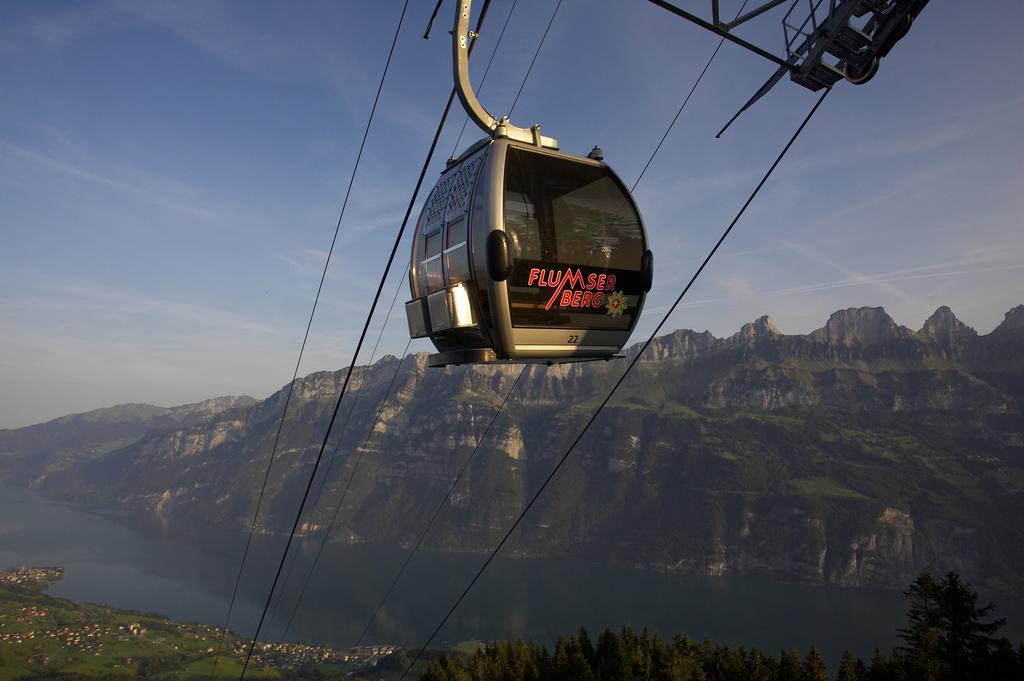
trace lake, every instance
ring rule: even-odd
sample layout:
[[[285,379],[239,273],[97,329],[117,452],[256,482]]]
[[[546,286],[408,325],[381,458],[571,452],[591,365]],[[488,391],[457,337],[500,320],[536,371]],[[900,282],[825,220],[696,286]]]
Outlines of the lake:
[[[897,643],[895,628],[903,624],[905,598],[898,592],[780,584],[748,579],[683,577],[609,568],[571,559],[497,559],[453,616],[435,644],[522,637],[547,643],[584,625],[592,634],[605,627],[646,626],[668,636],[678,633],[775,651],[795,645],[802,655],[812,642],[820,646],[833,667],[846,647],[867,659],[876,646],[888,649]],[[65,567],[65,578],[47,591],[53,595],[167,615],[173,619],[223,624],[245,537],[203,525],[165,527],[153,518],[134,518],[122,512],[52,501],[27,490],[0,487],[0,569],[24,565]],[[368,545],[331,545],[324,551],[287,638],[340,647],[353,645],[407,553],[401,548]],[[363,643],[421,644],[483,560],[483,555],[418,553]],[[252,635],[284,544],[283,537],[259,537],[254,541],[230,625],[238,633]],[[304,541],[280,603],[260,639],[278,640],[317,547]],[[1024,611],[1001,604],[998,612],[1017,626],[1006,632],[1018,641]]]

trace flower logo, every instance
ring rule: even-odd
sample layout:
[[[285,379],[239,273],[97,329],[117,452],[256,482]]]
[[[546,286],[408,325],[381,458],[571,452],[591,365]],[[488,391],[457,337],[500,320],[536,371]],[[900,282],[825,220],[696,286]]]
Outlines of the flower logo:
[[[607,314],[611,316],[620,316],[627,308],[625,300],[625,294],[621,291],[617,291],[609,294],[606,304]]]

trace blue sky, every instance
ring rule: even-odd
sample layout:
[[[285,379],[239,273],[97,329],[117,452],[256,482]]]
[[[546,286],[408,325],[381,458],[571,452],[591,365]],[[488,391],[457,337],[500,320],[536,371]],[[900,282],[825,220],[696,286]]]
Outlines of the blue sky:
[[[288,380],[401,2],[7,2],[0,23],[0,379],[0,427],[19,426],[73,412],[132,400],[170,405],[222,394],[266,395]],[[984,334],[1024,297],[1024,165],[1018,37],[1024,6],[1011,0],[980,3],[932,2],[868,86],[839,85],[668,325],[731,334],[744,322],[768,313],[784,333],[804,333],[821,326],[831,311],[847,306],[883,305],[898,322],[915,329],[942,303]],[[564,0],[514,114],[517,124],[539,123],[568,150],[584,154],[596,143],[626,182],[632,183],[718,39],[641,0]],[[636,193],[657,258],[654,290],[634,341],[647,334],[814,101],[815,95],[785,80],[718,141],[715,131],[772,71],[771,65],[727,43]],[[430,41],[419,38],[433,2],[412,0],[364,154],[301,372],[345,367],[451,83],[447,34],[452,8],[449,0]],[[552,0],[520,0],[480,99],[497,114],[507,111],[555,4]],[[477,79],[512,0],[494,0],[474,64]],[[742,33],[766,47],[781,49],[780,11],[747,26]],[[404,287],[377,355],[405,347]],[[457,137],[463,116],[458,111],[448,123],[430,183]],[[384,311],[403,275],[399,265],[386,288]],[[478,136],[471,127],[462,146]]]

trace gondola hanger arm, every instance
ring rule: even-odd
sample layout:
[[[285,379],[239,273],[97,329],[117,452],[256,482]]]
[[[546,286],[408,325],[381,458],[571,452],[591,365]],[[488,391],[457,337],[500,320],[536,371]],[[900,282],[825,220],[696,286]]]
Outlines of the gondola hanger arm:
[[[499,119],[488,112],[480,102],[475,93],[469,75],[469,48],[472,38],[469,28],[472,0],[457,0],[454,27],[452,32],[453,72],[456,92],[459,99],[471,120],[486,133],[492,137],[510,139],[549,148],[558,149],[557,139],[542,135],[538,125],[525,128],[512,124],[506,115]]]

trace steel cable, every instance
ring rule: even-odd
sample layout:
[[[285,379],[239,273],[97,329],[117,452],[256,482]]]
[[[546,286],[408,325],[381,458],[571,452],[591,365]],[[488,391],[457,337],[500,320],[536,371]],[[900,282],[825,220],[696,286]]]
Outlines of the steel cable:
[[[243,679],[251,658],[284,566],[315,477],[321,461],[356,362],[388,275],[404,233],[417,196],[431,161],[456,93],[454,87],[449,97],[408,205],[400,228],[396,236],[383,273],[377,288],[338,397],[322,443],[315,461],[284,550],[280,560],[256,629],[247,651],[240,676]],[[477,25],[477,34],[482,25],[491,1],[485,0]],[[403,8],[403,17],[408,4],[407,0]],[[397,30],[395,39],[397,43]],[[475,44],[475,39],[470,48]]]
[[[402,565],[392,580],[388,588],[363,629],[356,644],[357,647],[362,643],[370,628],[414,557],[432,526],[471,464],[481,445],[487,437],[493,425],[503,410],[529,365],[525,364],[492,417],[456,476],[451,482],[447,491],[418,537],[414,546],[410,551]]]
[[[754,189],[691,278],[645,342],[638,350],[621,376],[616,382],[526,505],[452,605],[404,671],[399,681],[405,678],[479,579],[579,443],[634,367],[715,254],[806,126],[831,90],[826,88]]]
[[[454,488],[461,479],[466,469],[475,455],[479,445],[486,436],[494,422],[500,414],[511,394],[526,368],[525,366],[519,376],[493,416],[476,448],[472,451],[465,464],[450,486],[447,492],[419,537],[414,547],[406,558],[373,614],[363,629],[356,646],[358,646],[362,641],[376,617],[379,613],[419,548],[426,534],[432,526],[443,505],[447,502]],[[279,640],[283,642],[287,635],[312,576],[314,570],[328,540],[341,506],[350,486],[362,454],[360,449],[356,464],[347,482],[342,497],[342,501],[336,509],[319,547],[312,566],[307,575],[291,614]],[[491,54],[480,81],[479,89],[484,83],[518,1],[514,0],[496,42],[495,47]],[[516,101],[523,89],[539,53],[545,41],[552,22],[558,10],[557,5],[534,54],[529,68],[523,79],[516,97]],[[454,156],[468,123],[468,115],[464,121],[452,152],[450,156]],[[287,584],[292,569],[297,559],[296,552],[283,583]],[[385,326],[391,314],[391,309],[389,309],[388,316],[385,322]],[[371,429],[371,434],[376,426],[376,418]],[[326,476],[320,491],[326,486]],[[278,604],[283,597],[283,593],[279,599]],[[392,308],[396,301],[392,300]],[[311,506],[315,508],[317,501]],[[380,410],[377,411],[379,418]],[[363,447],[367,446],[365,441]],[[378,337],[378,344],[381,338]],[[396,289],[396,298],[398,291]]]
[[[540,41],[535,51],[526,74],[509,111],[509,117],[513,113],[527,81],[537,59],[540,51],[545,41],[555,18],[562,3],[562,0],[558,0],[555,8],[551,16]]]
[[[399,294],[404,283],[404,274],[396,290],[373,348],[366,368],[363,374],[363,378],[356,390],[352,404],[347,413],[337,440],[333,449],[326,469],[319,488],[310,505],[309,518],[313,515],[325,490],[338,457],[338,454],[368,375],[370,368],[375,357],[385,330],[390,319]],[[282,603],[286,589],[299,556],[299,550],[292,552],[292,558],[284,577],[276,603],[272,605],[270,619],[267,626],[267,631],[272,631],[274,619]],[[397,375],[405,355],[404,351],[395,369],[395,375]],[[286,627],[279,640],[283,641],[289,627]],[[308,583],[309,577],[304,580]]]
[[[372,624],[390,596],[421,544],[426,534],[432,526],[443,505],[447,502],[470,462],[475,455],[477,449],[474,449],[466,463],[453,482],[445,496],[424,529],[413,548],[405,560],[370,619],[362,631],[356,645],[360,645]],[[647,161],[631,188],[631,192],[635,191],[666,139],[714,60],[725,41],[723,37],[719,42],[697,77]],[[496,45],[481,80],[481,87],[486,78],[497,49]],[[489,432],[491,425],[503,409],[505,402],[503,401],[502,405],[492,418],[491,422],[486,429],[483,438]],[[514,2],[498,40],[499,44],[515,6]],[[547,36],[546,30],[534,54],[534,62]],[[530,69],[524,76],[518,92],[521,92],[530,74]],[[738,17],[746,7],[749,0],[745,0],[737,13]],[[461,132],[452,153],[453,157],[463,132]],[[461,129],[464,131],[468,120],[468,116]],[[505,400],[511,395],[511,390]],[[513,387],[518,383],[519,377]],[[551,19],[553,22],[554,12]]]
[[[338,511],[350,486],[361,456],[361,451],[356,464],[346,484],[342,500],[336,510],[324,535],[313,562],[301,588],[294,607],[284,628],[278,641],[283,642],[287,635],[301,602],[326,543],[329,539],[330,533],[336,520]],[[342,429],[342,432],[336,445],[322,483],[315,498],[310,508],[315,510],[324,489],[326,487],[330,472],[336,459],[337,451],[340,446],[354,407],[350,410]],[[396,290],[372,352],[370,358],[371,363],[378,347],[385,329],[390,319],[398,296],[404,283],[404,275]],[[518,0],[514,0],[500,33],[494,49],[491,53],[487,66],[481,79],[480,84],[482,85],[485,80],[496,53]],[[297,562],[298,552],[295,552],[282,584],[287,585],[296,562]],[[455,149],[456,149],[468,122],[468,115],[464,121]],[[284,589],[282,588],[281,593],[274,608],[275,611],[279,607],[284,596]],[[380,412],[379,408],[371,429],[371,434],[375,428]],[[438,9],[436,7],[430,21],[431,25],[436,16]],[[411,338],[409,343],[408,343],[401,359],[404,360],[404,356],[411,344]],[[356,393],[355,400],[357,400],[361,391],[362,385],[361,384]],[[395,377],[401,366],[401,360],[395,369]],[[480,28],[480,23],[477,24],[477,34]],[[274,615],[272,611],[271,622],[272,625]],[[405,272],[407,276],[409,269],[408,265]],[[483,11],[480,18],[483,19]],[[387,393],[384,399],[387,400]],[[392,382],[395,380],[393,375]],[[362,446],[365,447],[366,441]],[[472,52],[472,43],[470,49]],[[439,2],[438,7],[442,4]]]
[[[409,553],[359,636],[356,646],[361,644],[373,623],[403,575],[433,524],[475,456],[480,445],[487,436],[493,424],[504,408],[527,367],[525,365],[510,390],[491,419],[483,434],[452,483],[419,536],[413,548]],[[553,13],[535,51],[529,67],[523,78],[516,97],[517,102],[529,77],[538,55],[543,46],[562,0],[560,0]],[[484,71],[478,89],[482,87],[518,0],[514,0]],[[468,122],[468,115],[463,124],[451,156],[454,155]],[[514,101],[512,108],[516,107]]]
[[[245,563],[248,556],[273,463],[279,444],[298,373],[331,260],[370,128],[372,123],[408,5],[406,0],[397,24],[392,42],[363,134],[343,201],[307,324],[298,356],[282,410],[281,418],[278,424],[257,502],[233,587],[227,615],[219,636],[210,677],[211,681],[214,677],[223,645],[223,640],[228,628],[244,570]]]
[[[280,642],[284,641],[298,611],[320,558],[329,540],[331,533],[346,499],[366,449],[379,421],[382,412],[397,378],[399,370],[404,362],[412,339],[410,339],[392,377],[385,394],[384,398],[379,405],[372,424],[364,441],[357,451],[354,465],[351,471],[331,519],[325,531],[316,554],[308,571],[291,612],[280,637]]]
[[[666,140],[683,111],[722,47],[725,41],[723,36],[712,53],[674,116],[638,176],[631,189],[631,193],[634,192]],[[737,19],[741,14],[750,0],[744,0],[736,15]]]

